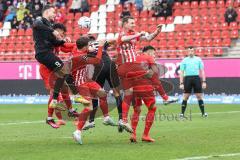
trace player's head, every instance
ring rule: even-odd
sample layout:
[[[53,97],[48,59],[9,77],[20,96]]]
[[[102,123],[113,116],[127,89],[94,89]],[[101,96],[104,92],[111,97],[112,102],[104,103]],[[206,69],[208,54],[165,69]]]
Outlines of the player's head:
[[[47,4],[43,7],[42,12],[42,16],[48,20],[53,21],[54,21],[54,20],[56,16],[56,14],[54,6],[50,4]]]
[[[153,46],[149,45],[147,46],[145,46],[142,50],[143,53],[151,56],[155,56],[156,50]]]
[[[127,16],[123,18],[122,21],[122,25],[124,29],[131,30],[133,31],[135,27],[135,22],[134,18],[130,16]]]
[[[195,53],[195,51],[193,47],[191,46],[190,46],[187,48],[188,52],[188,56],[193,57]]]
[[[54,23],[53,29],[58,31],[62,39],[63,38],[65,37],[66,30],[66,27],[61,23],[56,23],[55,25]]]
[[[87,36],[81,36],[78,40],[77,38],[76,44],[78,49],[84,51],[88,51],[88,43],[90,42],[90,38]]]
[[[83,51],[86,52],[92,52],[96,51],[96,47],[95,42],[97,41],[93,41],[88,37],[90,36],[84,36],[80,37],[76,42],[77,46],[78,49]]]

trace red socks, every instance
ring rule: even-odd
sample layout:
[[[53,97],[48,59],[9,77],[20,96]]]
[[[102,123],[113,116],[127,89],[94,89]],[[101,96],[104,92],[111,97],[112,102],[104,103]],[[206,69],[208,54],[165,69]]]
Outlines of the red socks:
[[[122,103],[122,113],[123,121],[126,122],[128,121],[128,114],[131,102],[132,102],[133,95],[125,95]]]
[[[138,106],[134,107],[134,110],[131,121],[131,125],[133,130],[133,134],[137,135],[136,134],[136,130],[139,120],[139,116],[141,112],[141,111],[140,107],[142,106]]]
[[[146,119],[144,133],[145,136],[148,136],[149,132],[154,121],[154,118],[156,110],[157,109],[155,105],[153,108],[149,109],[147,114]]]
[[[100,97],[100,107],[103,113],[104,118],[105,117],[109,115],[108,112],[108,106],[106,97],[102,97],[101,99]]]
[[[84,108],[80,114],[79,116],[77,128],[78,130],[82,130],[82,129],[85,124],[90,113],[90,109],[88,108]]]

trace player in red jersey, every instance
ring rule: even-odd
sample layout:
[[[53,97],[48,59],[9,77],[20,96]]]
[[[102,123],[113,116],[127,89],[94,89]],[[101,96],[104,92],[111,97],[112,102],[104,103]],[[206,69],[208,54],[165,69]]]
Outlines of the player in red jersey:
[[[131,127],[128,123],[128,112],[133,96],[133,81],[125,77],[128,75],[128,72],[132,72],[141,71],[141,66],[135,63],[137,55],[135,47],[137,41],[142,40],[150,41],[156,37],[160,32],[161,30],[161,26],[159,25],[156,30],[152,33],[147,35],[146,32],[135,32],[134,30],[135,26],[135,22],[134,18],[128,16],[123,18],[122,23],[123,29],[118,38],[118,58],[117,56],[118,72],[120,77],[122,81],[122,86],[124,90],[124,99],[122,105],[122,111],[123,121],[122,125],[125,130],[132,133],[133,131]],[[146,76],[148,77],[150,73],[147,71],[145,71]]]
[[[48,116],[46,120],[46,123],[50,125],[51,127],[55,128],[59,128],[60,125],[65,125],[65,121],[63,120],[62,119],[61,111],[58,110],[50,107],[49,105],[53,98],[53,84],[48,83],[51,82],[51,83],[58,78],[53,74],[53,72],[44,65],[42,64],[40,64],[39,72],[44,82],[44,84],[46,88],[50,93],[50,97],[48,103]],[[76,114],[76,111],[72,108],[72,104],[71,102],[69,93],[68,88],[66,85],[64,85],[60,94],[58,97],[59,104],[67,105],[66,106],[66,107],[69,111],[70,115]],[[55,48],[55,54],[57,54],[61,51],[66,52],[68,52],[72,50],[73,46],[71,43],[65,43],[63,46]],[[54,24],[53,28],[57,31],[58,31],[60,36],[63,38],[65,37],[66,28],[63,24],[57,23],[58,24]],[[53,118],[53,114],[55,110],[56,117],[58,118],[58,122],[56,124]],[[62,103],[64,102],[65,104]]]
[[[90,64],[99,64],[102,56],[102,52],[105,41],[99,41],[98,48],[94,47],[96,46],[92,43],[90,43],[90,38],[86,36],[82,36],[84,37],[79,38],[76,43],[78,48],[81,52],[85,53],[84,55],[80,55],[72,58],[72,74],[75,80],[76,85],[80,94],[81,95],[87,99],[98,98],[99,98],[100,102],[100,107],[103,113],[104,117],[103,123],[106,125],[116,126],[114,122],[110,117],[108,113],[107,95],[105,91],[101,88],[99,84],[94,81],[91,80],[91,74],[89,77],[88,72],[89,63]],[[79,120],[78,122],[76,131],[73,134],[73,138],[80,144],[82,144],[81,132],[89,116],[91,110],[90,108],[91,104],[87,104],[85,108],[82,111],[79,116]],[[97,48],[97,54],[95,57],[90,57],[86,54],[89,52],[94,52],[96,51]]]

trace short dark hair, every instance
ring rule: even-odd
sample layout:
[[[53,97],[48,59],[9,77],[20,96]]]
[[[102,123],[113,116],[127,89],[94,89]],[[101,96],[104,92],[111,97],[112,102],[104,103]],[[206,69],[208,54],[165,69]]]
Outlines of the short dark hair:
[[[77,38],[76,44],[78,49],[82,49],[82,48],[87,46],[90,40],[91,39],[87,36],[84,36],[80,37],[78,40]]]
[[[55,23],[53,26],[54,31],[56,29],[64,30],[62,31],[66,32],[66,28],[64,24],[60,23]]]
[[[43,13],[47,10],[52,8],[56,8],[51,4],[45,4],[47,5],[43,6],[42,13]]]
[[[97,39],[92,35],[91,34],[89,35],[88,36],[90,40],[91,41],[95,41]]]
[[[147,52],[149,50],[154,50],[155,51],[156,50],[153,46],[149,45],[147,46],[145,46],[142,50],[142,52]]]
[[[134,19],[134,18],[130,16],[126,16],[122,18],[122,26],[126,23],[127,23],[129,19]]]

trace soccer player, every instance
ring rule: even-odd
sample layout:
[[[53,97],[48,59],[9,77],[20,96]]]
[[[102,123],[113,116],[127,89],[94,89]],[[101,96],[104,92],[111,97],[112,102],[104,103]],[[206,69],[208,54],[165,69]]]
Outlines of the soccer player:
[[[50,103],[49,106],[53,108],[57,107],[58,103],[57,99],[60,91],[65,81],[67,83],[73,94],[77,94],[77,90],[75,86],[73,84],[74,82],[72,77],[69,73],[70,64],[66,63],[64,64],[60,58],[54,53],[54,48],[63,45],[69,39],[64,39],[60,36],[59,32],[53,29],[53,22],[56,15],[54,6],[48,4],[43,7],[42,13],[42,17],[36,19],[33,24],[33,37],[35,45],[35,57],[37,61],[45,66],[50,70],[54,72],[58,78],[57,78],[55,83],[54,86],[53,99]]]
[[[119,123],[121,123],[122,119],[122,98],[120,94],[119,85],[120,87],[120,81],[118,76],[116,67],[115,62],[111,60],[111,59],[107,53],[108,46],[111,44],[107,43],[103,49],[103,53],[101,63],[94,65],[94,72],[92,80],[96,81],[101,87],[102,88],[104,87],[105,81],[107,81],[112,89],[114,94],[118,111],[119,117]],[[92,102],[93,106],[93,110],[90,114],[89,121],[89,123],[86,123],[84,127],[84,130],[95,127],[95,125],[94,120],[98,105],[98,101],[97,99],[93,99]],[[92,36],[89,38],[94,42],[96,42],[94,37]],[[122,132],[123,130],[121,126],[118,127],[119,132]],[[90,53],[89,56],[96,56],[95,53]]]
[[[122,105],[122,111],[123,123],[121,124],[124,128],[128,132],[132,133],[133,131],[131,127],[128,123],[128,113],[130,105],[132,101],[133,95],[132,96],[133,88],[132,89],[133,84],[132,81],[126,78],[127,72],[132,71],[134,71],[140,69],[141,67],[135,65],[137,54],[135,48],[136,42],[140,40],[145,40],[150,41],[153,39],[160,33],[161,29],[161,25],[159,25],[155,31],[153,33],[146,35],[146,32],[135,32],[134,30],[135,26],[135,22],[134,18],[127,16],[122,19],[122,23],[123,29],[118,38],[118,55],[117,59],[118,69],[118,73],[120,77],[122,82],[122,86],[124,90],[124,99]],[[148,73],[148,71],[146,71],[146,76]]]
[[[149,45],[150,46],[145,46],[142,51],[144,53],[137,57],[138,64],[139,63],[148,62],[149,68],[151,68],[152,69],[154,73],[150,80],[155,89],[159,94],[162,98],[165,105],[172,103],[174,103],[178,101],[178,98],[170,98],[166,93],[163,87],[159,78],[161,75],[159,75],[159,69],[156,63],[155,62],[154,58],[155,58],[156,51],[154,47]]]
[[[53,98],[53,86],[50,85],[50,81],[52,81],[54,80],[50,78],[55,78],[56,80],[56,76],[54,77],[50,76],[53,74],[52,71],[42,64],[40,64],[40,69],[39,67],[40,74],[44,82],[46,89],[50,92],[50,96],[48,104],[48,116],[46,120],[46,123],[50,125],[53,128],[59,128],[60,125],[65,125],[66,122],[63,120],[62,119],[61,111],[55,109],[50,107],[49,105],[51,101]],[[68,111],[69,109],[69,115],[72,115],[77,114],[75,110],[73,109],[69,94],[68,87],[65,85],[64,85],[61,92],[58,97],[58,101],[63,102],[65,102],[65,106],[66,104]],[[65,36],[66,28],[63,24],[57,23],[53,25],[53,29],[57,31],[61,37],[62,38],[66,37]],[[59,51],[64,51],[68,52],[69,50],[69,45],[71,49],[71,44],[65,43],[63,46],[55,48],[55,54],[58,54]],[[53,118],[53,114],[54,110],[58,120],[57,125],[55,122]]]
[[[208,115],[209,114],[205,113],[203,98],[202,91],[203,93],[203,89],[205,89],[207,85],[206,84],[206,79],[204,69],[204,65],[200,57],[195,56],[193,47],[189,47],[188,50],[188,57],[184,58],[181,63],[180,66],[180,89],[184,90],[183,99],[182,104],[180,117],[183,118],[184,118],[184,114],[187,106],[187,101],[193,90],[198,100],[198,103],[201,111],[202,117],[207,117]],[[201,75],[201,79],[200,77]]]
[[[105,43],[104,41],[99,41],[99,45],[96,57],[89,57],[86,52],[94,52],[96,48],[93,43],[90,43],[90,41],[89,37],[85,36],[83,36],[78,39],[76,43],[78,49],[82,52],[86,54],[84,55],[77,56],[72,58],[72,70],[79,93],[87,99],[87,98],[91,99],[92,98],[99,98],[100,103],[100,107],[102,110],[104,117],[103,124],[108,125],[115,126],[114,122],[110,117],[108,113],[107,95],[105,91],[103,90],[99,84],[92,80],[91,79],[91,74],[89,77],[87,69],[87,65],[92,64],[99,64],[102,57],[102,50]],[[79,117],[79,121],[77,127],[77,129],[73,134],[74,139],[79,143],[82,144],[81,132],[89,115],[91,110],[90,108],[90,104],[89,103],[80,114]]]

